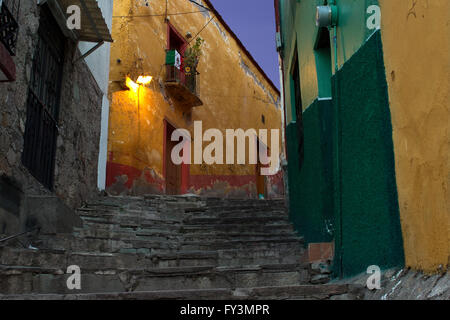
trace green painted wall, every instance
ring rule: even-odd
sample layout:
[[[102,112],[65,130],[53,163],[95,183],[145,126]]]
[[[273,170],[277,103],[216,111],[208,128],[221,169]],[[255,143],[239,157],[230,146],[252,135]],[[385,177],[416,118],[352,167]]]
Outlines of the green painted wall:
[[[338,152],[334,149],[335,164],[340,166],[340,178],[334,178],[340,184],[336,202],[342,205],[335,211],[338,228],[336,234],[336,273],[349,276],[365,271],[369,265],[379,265],[382,269],[404,265],[404,258],[396,182],[391,119],[380,32],[378,30],[366,43],[341,69],[333,79],[335,101],[335,118],[339,117],[338,138],[340,142]],[[336,161],[337,152],[340,160]]]
[[[321,87],[323,81],[328,82],[328,78],[322,81],[318,78],[315,45],[318,34],[318,29],[315,23],[316,7],[324,4],[324,0],[280,0],[281,29],[282,27],[284,71],[285,75],[289,75],[294,53],[294,47],[296,46],[299,54],[300,64],[302,99],[304,109],[311,105],[319,96],[324,97],[328,96],[329,88],[322,88],[321,92],[325,92],[319,95],[319,82]],[[338,62],[339,68],[363,45],[365,41],[373,32],[366,27],[366,20],[370,15],[365,12],[370,5],[377,5],[379,0],[336,0],[339,10],[339,19],[337,36],[338,52]],[[290,109],[290,93],[287,91],[286,96],[287,108]],[[331,56],[332,58],[331,64],[334,68],[334,50],[332,46]],[[291,112],[288,110],[287,124],[293,120],[290,116]],[[285,76],[285,85],[289,89],[289,79]],[[330,36],[331,45],[333,46],[332,32]]]
[[[306,243],[329,242],[333,240],[334,219],[333,212],[333,174],[332,141],[332,126],[333,106],[331,100],[320,101],[316,100],[311,107],[306,110],[303,115],[304,133],[304,159],[301,171],[299,168],[297,134],[296,122],[291,122],[287,128],[288,153],[289,157],[288,165],[290,194],[295,196],[290,196],[290,216],[297,230],[305,239]]]
[[[305,238],[307,243],[335,241],[336,251],[334,270],[336,276],[349,276],[363,272],[372,264],[385,268],[404,265],[404,259],[395,175],[391,121],[380,34],[366,29],[366,19],[370,16],[365,12],[368,6],[378,4],[378,0],[337,0],[340,13],[337,41],[339,72],[331,79],[323,79],[325,64],[315,48],[318,32],[315,22],[316,6],[323,4],[323,0],[281,0],[280,5],[282,32],[284,46],[282,54],[284,65],[286,99],[287,138],[290,202],[290,214],[296,228]],[[296,48],[299,56],[302,99],[304,111],[303,116],[305,157],[302,169],[298,167],[298,141],[295,114],[291,97],[293,89],[291,69]],[[331,90],[334,104],[317,98],[328,96]],[[333,39],[330,57],[334,57]],[[329,62],[334,67],[334,61]]]

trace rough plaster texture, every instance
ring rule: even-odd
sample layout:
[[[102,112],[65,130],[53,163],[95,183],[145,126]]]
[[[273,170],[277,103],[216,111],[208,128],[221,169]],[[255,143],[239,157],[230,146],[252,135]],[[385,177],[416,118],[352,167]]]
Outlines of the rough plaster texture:
[[[450,42],[449,18],[450,4],[449,0],[435,0],[393,1],[381,0],[382,24],[381,28],[392,117],[395,152],[395,160],[400,210],[406,259],[406,264],[411,267],[428,272],[434,272],[441,266],[448,265],[450,257],[450,202],[449,123],[450,61],[449,56]]]
[[[203,121],[203,130],[218,128],[225,134],[225,129],[281,129],[281,110],[279,106],[279,94],[261,74],[228,31],[216,19],[199,34],[205,41],[198,69],[200,73],[200,97],[204,105],[192,109],[184,107],[169,97],[164,88],[165,66],[165,51],[167,44],[167,26],[163,16],[142,18],[138,15],[160,14],[165,12],[165,2],[152,2],[148,7],[139,5],[136,1],[116,1],[114,5],[113,34],[116,43],[112,44],[110,83],[109,94],[112,102],[111,106],[108,148],[109,165],[122,165],[125,171],[137,171],[152,170],[164,186],[164,120],[167,120],[176,127],[188,129],[194,139],[193,122],[199,120]],[[189,171],[194,180],[198,176],[208,176],[212,183],[199,188],[194,181],[187,187],[195,189],[196,193],[202,194],[209,188],[219,193],[227,182],[226,192],[230,192],[238,186],[243,177],[253,179],[252,183],[256,182],[254,165],[191,165]],[[188,31],[194,35],[204,27],[212,17],[210,12],[170,16],[170,23],[184,36]],[[137,93],[125,90],[121,87],[127,74],[137,75],[143,73],[154,76],[153,82],[146,88],[141,89],[138,108]],[[169,1],[168,13],[199,11],[199,7],[187,1]],[[108,184],[117,185],[117,177],[124,174],[131,178],[127,172],[113,172],[109,170]],[[222,180],[224,176],[238,178]],[[246,183],[245,188],[250,191],[251,185]],[[265,124],[260,120],[265,115]]]
[[[376,32],[365,44],[338,72],[333,79],[335,96],[335,109],[339,114],[339,150],[334,155],[339,154],[339,178],[337,182],[339,186],[336,203],[340,203],[340,210],[336,210],[336,270],[340,270],[344,276],[350,276],[366,270],[369,265],[377,265],[384,269],[404,265],[404,259],[402,237],[400,224],[395,171],[391,121],[384,67],[380,32]]]
[[[334,221],[333,210],[333,159],[332,154],[333,150],[332,141],[333,137],[332,129],[333,106],[331,101],[316,101],[303,113],[304,137],[304,158],[301,171],[298,164],[298,141],[296,123],[289,124],[288,129],[289,178],[291,194],[296,196],[290,197],[290,216],[296,228],[305,239],[306,244],[317,242],[330,242],[333,238]]]
[[[85,63],[81,61],[72,66],[71,60],[76,46],[68,40],[66,44],[66,53],[60,107],[60,115],[58,125],[60,129],[57,141],[54,194],[63,199],[65,203],[72,207],[77,207],[86,199],[92,196],[96,191],[97,166],[102,94]],[[34,52],[37,41],[37,32],[39,25],[39,9],[34,1],[22,1],[20,13],[20,26],[17,47],[17,54],[14,58],[17,70],[17,80],[13,82],[0,84],[0,174],[5,175],[12,178],[22,190],[25,195],[48,195],[52,193],[44,188],[28,171],[21,163],[21,156],[23,148],[23,136],[26,124],[26,102]]]

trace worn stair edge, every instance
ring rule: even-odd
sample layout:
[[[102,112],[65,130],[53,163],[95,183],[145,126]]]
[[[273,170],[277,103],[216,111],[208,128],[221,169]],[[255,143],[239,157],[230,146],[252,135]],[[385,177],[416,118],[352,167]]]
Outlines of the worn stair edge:
[[[310,285],[267,287],[244,288],[232,289],[225,288],[211,289],[171,290],[131,292],[101,293],[71,294],[36,294],[14,295],[0,295],[0,300],[252,300],[265,299],[275,297],[281,297],[285,299],[325,299],[342,297],[342,299],[362,299],[364,286],[345,284],[333,285]]]

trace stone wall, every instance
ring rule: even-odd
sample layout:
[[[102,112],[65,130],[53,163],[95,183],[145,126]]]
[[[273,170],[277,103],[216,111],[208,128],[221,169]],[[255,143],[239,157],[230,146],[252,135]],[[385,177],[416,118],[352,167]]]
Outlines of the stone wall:
[[[97,168],[101,110],[102,102],[102,93],[84,61],[71,64],[77,45],[68,39],[66,43],[63,80],[61,94],[59,121],[59,133],[56,152],[54,193],[59,197],[70,207],[80,206],[84,200],[97,192]],[[34,1],[22,1],[19,22],[20,27],[16,53],[14,60],[17,71],[17,81],[8,83],[0,83],[0,176],[5,176],[12,180],[22,191],[26,195],[48,195],[52,193],[41,185],[28,171],[21,163],[21,158],[24,142],[23,136],[25,131],[26,121],[26,101],[32,66],[32,59],[38,38],[37,33],[39,25],[39,8]]]

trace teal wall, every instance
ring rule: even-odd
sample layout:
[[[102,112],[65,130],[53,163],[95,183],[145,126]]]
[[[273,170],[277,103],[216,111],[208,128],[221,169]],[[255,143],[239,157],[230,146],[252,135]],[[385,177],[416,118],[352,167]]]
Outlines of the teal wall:
[[[326,97],[328,90],[323,90],[324,94],[319,94],[319,83],[324,82],[328,82],[328,79],[318,79],[316,59],[315,45],[318,34],[318,29],[315,23],[316,7],[324,4],[324,0],[280,0],[280,8],[283,48],[284,71],[285,75],[290,74],[292,62],[295,46],[297,48],[300,60],[302,99],[304,109],[311,105],[317,97]],[[367,7],[371,5],[377,5],[379,0],[336,0],[339,10],[339,20],[337,32],[338,56],[338,62],[339,68],[363,45],[365,40],[374,32],[366,28],[366,20],[370,15],[366,13]],[[291,97],[288,91],[286,95],[287,108],[289,109]],[[331,55],[332,59],[331,64],[334,74],[334,52],[332,47]],[[291,112],[289,110],[287,120],[288,123],[293,120],[290,116]],[[333,47],[333,35],[331,32],[330,37],[330,41]],[[288,78],[285,78],[285,85],[289,88]]]
[[[385,268],[404,265],[404,259],[396,185],[391,122],[380,32],[366,29],[367,7],[378,2],[377,0],[337,0],[340,16],[337,35],[339,71],[334,75],[334,61],[330,61],[333,70],[329,73],[323,60],[324,54],[314,50],[319,30],[315,25],[315,6],[324,4],[323,0],[281,0],[280,7],[283,46],[282,57],[284,62],[286,114],[290,204],[290,217],[299,233],[304,236],[307,243],[335,241],[336,251],[334,266],[334,276],[349,276],[364,272],[370,264]],[[292,98],[293,87],[291,69],[296,48],[299,56],[303,115],[304,139],[304,161],[301,171],[298,165],[298,141],[295,114]],[[333,102],[321,99],[331,94]],[[333,39],[330,57],[334,57]],[[333,73],[332,79],[327,78]]]
[[[299,168],[297,126],[297,122],[291,122],[287,128],[288,164],[290,199],[290,216],[296,229],[305,239],[306,243],[329,242],[333,240],[334,219],[333,212],[333,184],[332,129],[333,106],[331,100],[323,101],[316,100],[311,107],[306,110],[303,115],[304,133],[304,158],[301,170]]]
[[[338,184],[335,200],[340,207],[335,210],[338,229],[336,233],[336,273],[350,276],[365,271],[369,265],[377,265],[383,269],[404,265],[404,258],[395,173],[394,151],[388,93],[384,66],[381,36],[379,30],[364,45],[338,72],[333,79],[334,87],[335,119],[338,119],[337,137],[339,141],[338,149],[333,151],[335,168],[341,174],[334,179]]]

